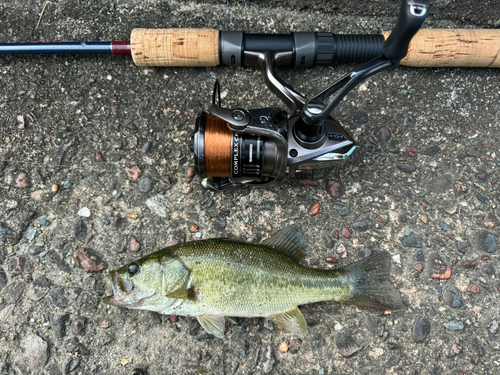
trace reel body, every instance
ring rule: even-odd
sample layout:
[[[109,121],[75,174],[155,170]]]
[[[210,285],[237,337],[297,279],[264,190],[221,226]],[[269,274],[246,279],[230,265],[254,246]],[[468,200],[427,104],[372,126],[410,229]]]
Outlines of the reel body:
[[[195,156],[195,168],[202,180],[202,186],[207,189],[216,191],[229,189],[244,184],[255,186],[277,186],[287,177],[308,169],[328,168],[344,163],[356,147],[353,140],[337,121],[330,117],[324,123],[323,135],[319,141],[308,141],[295,127],[300,118],[298,113],[288,117],[287,112],[277,107],[254,109],[227,109],[213,106],[209,112],[201,112],[196,121],[195,131],[191,137],[190,146]]]
[[[190,147],[195,156],[195,169],[202,179],[202,188],[215,191],[226,190],[244,185],[261,186],[277,186],[286,178],[305,170],[333,167],[345,163],[356,147],[353,139],[330,114],[340,102],[355,86],[376,73],[398,66],[401,59],[407,55],[409,42],[420,28],[428,13],[428,0],[403,0],[397,23],[390,36],[385,42],[382,55],[356,68],[310,99],[304,97],[276,75],[274,67],[293,58],[291,51],[245,50],[243,58],[251,65],[262,67],[267,86],[291,109],[291,115],[278,107],[251,109],[230,109],[221,107],[220,84],[216,82],[213,94],[212,107],[197,118],[195,130],[190,139]]]

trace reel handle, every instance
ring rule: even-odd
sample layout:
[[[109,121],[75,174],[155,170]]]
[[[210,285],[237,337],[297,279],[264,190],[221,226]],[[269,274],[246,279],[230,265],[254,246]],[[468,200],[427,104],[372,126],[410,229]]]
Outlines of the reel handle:
[[[358,67],[324,90],[311,98],[305,103],[301,112],[301,121],[297,123],[296,135],[303,141],[308,142],[320,141],[324,136],[324,129],[322,125],[325,120],[344,97],[357,85],[369,77],[381,71],[398,65],[401,59],[407,55],[409,43],[420,28],[427,16],[429,4],[428,0],[403,0],[397,22],[389,38],[384,42],[383,55]],[[336,96],[329,100],[335,93]]]
[[[412,39],[420,28],[426,17],[428,12],[429,2],[428,0],[404,0],[402,3],[399,15],[396,24],[389,37],[384,43],[382,56],[394,61],[403,59],[407,54],[409,45]]]

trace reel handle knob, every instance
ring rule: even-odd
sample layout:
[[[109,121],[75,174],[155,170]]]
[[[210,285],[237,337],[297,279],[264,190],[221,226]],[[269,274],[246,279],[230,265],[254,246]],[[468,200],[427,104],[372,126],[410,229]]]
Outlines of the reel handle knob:
[[[399,15],[396,24],[389,37],[384,43],[383,48],[383,56],[392,61],[398,61],[402,59],[407,55],[410,42],[420,28],[427,16],[429,7],[429,0],[403,0]]]

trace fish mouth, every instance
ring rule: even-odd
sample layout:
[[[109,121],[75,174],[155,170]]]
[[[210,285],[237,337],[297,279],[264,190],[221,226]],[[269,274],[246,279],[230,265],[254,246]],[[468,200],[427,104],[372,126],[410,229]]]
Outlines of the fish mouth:
[[[124,301],[124,295],[130,294],[133,288],[131,284],[123,280],[119,275],[117,271],[111,271],[110,276],[112,283],[111,283],[113,295],[104,297],[102,300],[103,304],[118,306],[122,306],[130,304],[131,301]]]
[[[107,305],[111,305],[118,306],[122,305],[123,300],[117,300],[115,295],[110,295],[112,296],[107,296],[102,298],[102,302]]]
[[[152,294],[144,297],[138,300],[130,299],[134,297],[132,292],[134,288],[133,284],[119,276],[118,271],[111,271],[110,275],[112,282],[112,289],[113,295],[107,296],[102,298],[102,302],[107,305],[118,306],[130,308],[140,308],[148,300],[158,295],[158,290]],[[130,298],[127,301],[127,296]]]

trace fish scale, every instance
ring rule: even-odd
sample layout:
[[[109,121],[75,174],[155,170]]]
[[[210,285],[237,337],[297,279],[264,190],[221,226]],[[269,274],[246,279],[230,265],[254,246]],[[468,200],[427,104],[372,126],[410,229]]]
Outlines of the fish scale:
[[[194,312],[203,311],[210,314],[219,314],[238,317],[267,316],[278,313],[298,305],[327,300],[339,300],[348,292],[349,286],[344,283],[348,280],[336,270],[323,270],[304,267],[295,263],[289,258],[266,247],[222,240],[207,240],[178,245],[171,249],[171,254],[179,258],[191,272],[192,283],[197,291],[198,299],[194,301],[187,301],[176,312],[181,315],[189,315]]]

